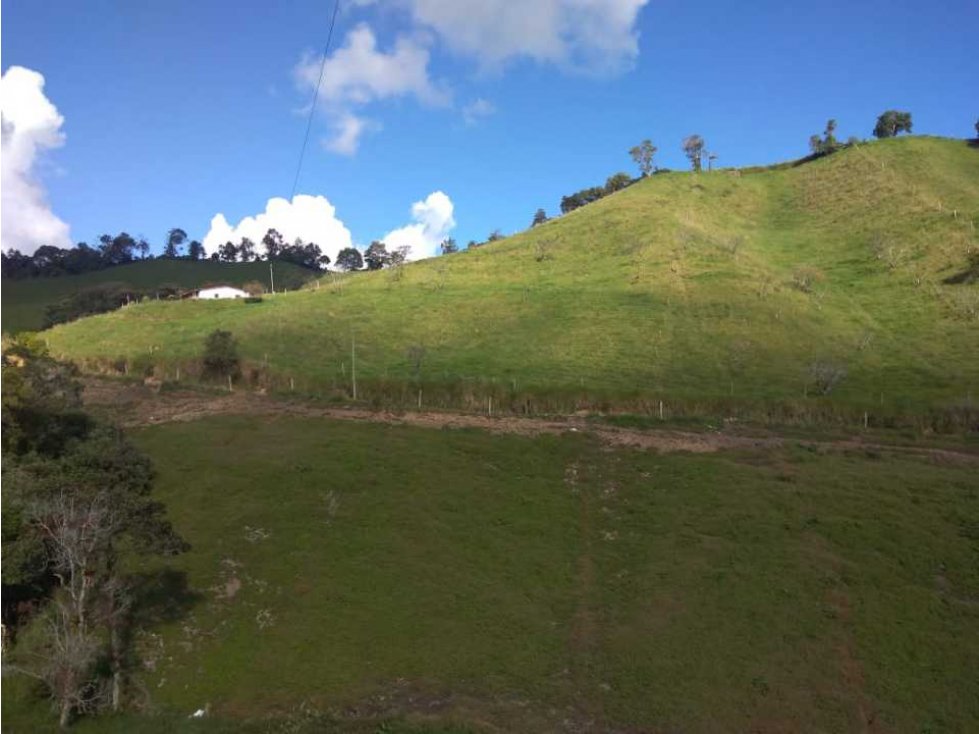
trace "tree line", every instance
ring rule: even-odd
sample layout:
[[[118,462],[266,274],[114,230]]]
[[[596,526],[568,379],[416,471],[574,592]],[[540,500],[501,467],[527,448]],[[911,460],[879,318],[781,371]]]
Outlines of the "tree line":
[[[31,256],[16,250],[2,253],[2,273],[4,278],[17,279],[71,275],[100,270],[141,260],[153,259],[150,244],[144,239],[136,239],[124,231],[114,236],[105,234],[98,238],[98,244],[93,246],[83,241],[68,249],[43,244]],[[261,242],[263,253],[249,238],[243,238],[238,244],[227,242],[210,255],[209,260],[225,262],[249,262],[259,260],[290,262],[298,266],[312,270],[322,271],[331,263],[318,244],[297,238],[292,244],[286,243],[280,232],[273,228],[268,230]],[[198,261],[205,259],[205,249],[198,240],[190,240],[184,229],[174,228],[167,233],[160,259],[186,259]]]

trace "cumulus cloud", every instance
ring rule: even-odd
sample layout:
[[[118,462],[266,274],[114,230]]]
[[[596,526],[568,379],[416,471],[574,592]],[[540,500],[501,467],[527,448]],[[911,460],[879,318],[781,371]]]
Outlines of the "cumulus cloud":
[[[44,94],[44,77],[39,72],[13,65],[0,78],[0,125],[2,129],[2,150],[0,154],[0,182],[2,190],[2,246],[4,250],[17,249],[30,255],[41,245],[70,246],[69,226],[52,212],[46,198],[46,193],[37,176],[37,165],[44,151],[63,146],[65,136],[61,129],[64,119]]]
[[[496,112],[495,106],[490,102],[482,98],[477,98],[472,102],[464,106],[462,110],[462,114],[465,124],[471,126],[477,124],[480,120],[489,116]]]
[[[454,206],[450,198],[443,191],[437,191],[430,194],[425,200],[414,203],[411,210],[413,223],[391,231],[382,238],[389,250],[403,246],[411,247],[407,258],[413,260],[422,259],[436,255],[440,244],[449,234],[456,224],[453,216]]]
[[[373,102],[400,97],[412,97],[427,105],[446,105],[450,99],[448,92],[429,77],[429,50],[421,37],[403,35],[398,37],[389,52],[380,49],[373,31],[366,23],[360,23],[347,34],[344,45],[327,58],[319,90],[319,101],[330,118],[334,136],[326,142],[327,149],[343,154],[351,154],[357,151],[361,135],[377,126],[358,111]],[[301,89],[310,93],[319,82],[322,56],[306,55],[294,69],[294,75]]]
[[[322,251],[334,261],[339,250],[351,246],[351,234],[341,220],[337,218],[335,208],[324,196],[296,195],[291,201],[278,197],[269,199],[263,213],[244,218],[233,227],[221,212],[212,218],[209,230],[202,243],[208,254],[215,252],[220,246],[229,241],[236,243],[247,237],[260,247],[261,240],[270,228],[279,231],[286,242],[291,244],[297,238],[319,245]]]

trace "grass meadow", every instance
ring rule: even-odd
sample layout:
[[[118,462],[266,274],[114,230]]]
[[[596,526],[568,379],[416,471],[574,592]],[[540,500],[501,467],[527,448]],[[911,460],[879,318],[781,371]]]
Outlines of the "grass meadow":
[[[584,435],[527,437],[290,417],[217,417],[132,431],[132,437],[157,465],[158,493],[193,550],[169,562],[167,573],[153,564],[132,568],[143,575],[138,679],[146,715],[79,722],[78,732],[266,731],[299,732],[683,731],[688,732],[967,732],[979,721],[979,485],[975,463],[956,464],[862,453],[825,453],[800,447],[703,455],[613,450]],[[55,721],[22,681],[8,674],[4,680],[4,732],[40,731]],[[206,706],[207,719],[190,722],[189,713]]]
[[[359,400],[382,405],[477,409],[492,398],[498,407],[519,412],[605,410],[653,414],[662,399],[671,415],[740,415],[769,422],[820,421],[850,424],[913,424],[932,429],[974,425],[979,384],[979,284],[955,281],[979,247],[979,150],[962,141],[917,137],[862,144],[804,165],[760,170],[660,174],[546,224],[480,248],[381,272],[326,276],[310,287],[256,303],[149,302],[47,331],[52,350],[94,371],[121,369],[168,379],[195,374],[206,334],[218,328],[231,330],[239,340],[247,381],[257,387],[349,401],[353,396],[351,353],[355,350]]]

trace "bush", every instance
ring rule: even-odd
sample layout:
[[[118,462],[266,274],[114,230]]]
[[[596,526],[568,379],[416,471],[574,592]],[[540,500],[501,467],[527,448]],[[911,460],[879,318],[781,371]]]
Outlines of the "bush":
[[[240,359],[237,352],[237,344],[231,332],[222,330],[215,330],[206,338],[203,360],[204,376],[212,378],[228,378],[237,379],[240,375]]]

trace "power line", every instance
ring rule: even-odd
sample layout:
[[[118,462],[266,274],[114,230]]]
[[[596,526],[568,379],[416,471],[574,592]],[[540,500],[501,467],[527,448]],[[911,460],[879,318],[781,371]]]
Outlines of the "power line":
[[[322,82],[329,50],[331,45],[333,35],[337,17],[340,0],[335,0],[334,8],[332,16],[327,40],[323,55],[317,84],[315,88],[307,122],[305,133],[300,153],[290,197],[290,201],[294,198],[297,189],[305,153],[307,146],[314,114],[318,97],[318,93]]]

